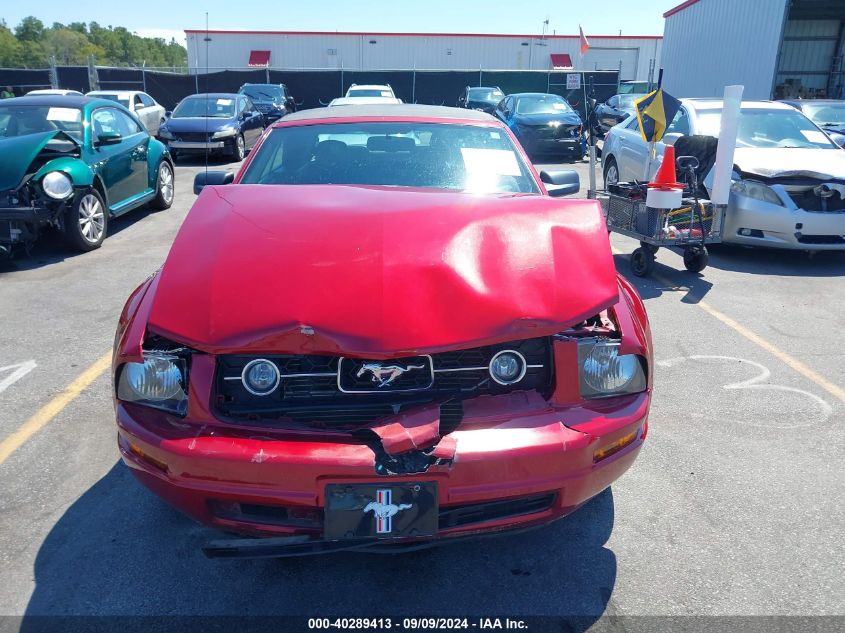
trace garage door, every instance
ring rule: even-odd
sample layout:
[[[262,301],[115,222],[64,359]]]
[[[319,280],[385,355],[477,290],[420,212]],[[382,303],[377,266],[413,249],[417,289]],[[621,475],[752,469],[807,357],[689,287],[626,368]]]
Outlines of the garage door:
[[[635,80],[637,71],[639,50],[635,48],[604,48],[591,46],[588,50],[583,59],[578,65],[585,70],[619,70],[621,65],[621,71],[620,80]]]

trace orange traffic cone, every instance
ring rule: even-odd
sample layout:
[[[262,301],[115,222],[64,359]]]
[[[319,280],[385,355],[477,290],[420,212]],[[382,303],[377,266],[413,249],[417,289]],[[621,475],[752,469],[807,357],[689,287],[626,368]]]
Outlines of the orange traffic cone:
[[[677,182],[675,163],[675,151],[673,146],[667,145],[664,151],[663,160],[652,182],[648,184],[648,187],[655,187],[661,189],[683,189],[683,184]]]
[[[676,182],[675,159],[674,146],[666,145],[664,152],[663,160],[652,182],[648,184],[646,203],[648,207],[670,209],[679,207],[682,202],[683,184]]]

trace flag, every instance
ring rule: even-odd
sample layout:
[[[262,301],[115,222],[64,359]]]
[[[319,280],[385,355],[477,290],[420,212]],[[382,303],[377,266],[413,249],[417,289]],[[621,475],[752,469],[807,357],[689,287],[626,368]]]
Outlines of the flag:
[[[647,142],[657,142],[662,139],[666,129],[672,121],[680,108],[681,102],[659,88],[634,102],[637,117],[643,139]]]
[[[583,57],[589,48],[589,43],[580,25],[579,24],[580,42],[580,56]]]

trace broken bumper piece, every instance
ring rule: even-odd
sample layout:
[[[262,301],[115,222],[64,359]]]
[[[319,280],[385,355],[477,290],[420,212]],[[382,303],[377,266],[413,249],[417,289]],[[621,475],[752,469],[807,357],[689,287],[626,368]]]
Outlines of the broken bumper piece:
[[[160,413],[132,404],[118,403],[119,445],[124,461],[145,485],[186,514],[207,525],[244,535],[268,537],[292,537],[296,540],[217,543],[206,549],[213,556],[285,556],[399,545],[406,548],[426,542],[542,525],[567,515],[609,486],[632,465],[646,436],[649,392],[563,407],[554,406],[534,393],[518,392],[466,401],[463,421],[457,430],[440,437],[430,411],[423,410],[416,416],[397,416],[369,434],[266,433],[259,437],[253,432],[198,426],[191,431],[174,432],[174,426],[163,426]],[[327,496],[337,489],[354,491],[347,498],[334,501],[363,527],[337,532],[337,524],[328,527]],[[411,520],[422,506],[435,513],[433,523],[426,519],[426,530],[418,530]],[[401,472],[385,472],[385,455]],[[430,500],[419,496],[429,490]]]

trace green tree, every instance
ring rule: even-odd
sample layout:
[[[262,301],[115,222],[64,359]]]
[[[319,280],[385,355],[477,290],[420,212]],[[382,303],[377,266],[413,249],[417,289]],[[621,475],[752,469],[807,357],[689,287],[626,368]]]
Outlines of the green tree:
[[[16,67],[21,65],[21,54],[22,56],[21,46],[10,29],[6,26],[5,22],[0,24],[0,67]]]
[[[105,55],[102,48],[90,42],[88,38],[83,34],[67,28],[52,28],[45,33],[44,46],[47,55],[55,56],[56,63],[60,65],[76,65],[85,64],[89,56],[100,57]]]
[[[33,42],[38,42],[44,37],[44,24],[38,19],[32,16],[27,16],[21,22],[15,29],[15,33],[18,40],[22,42],[26,41]]]

